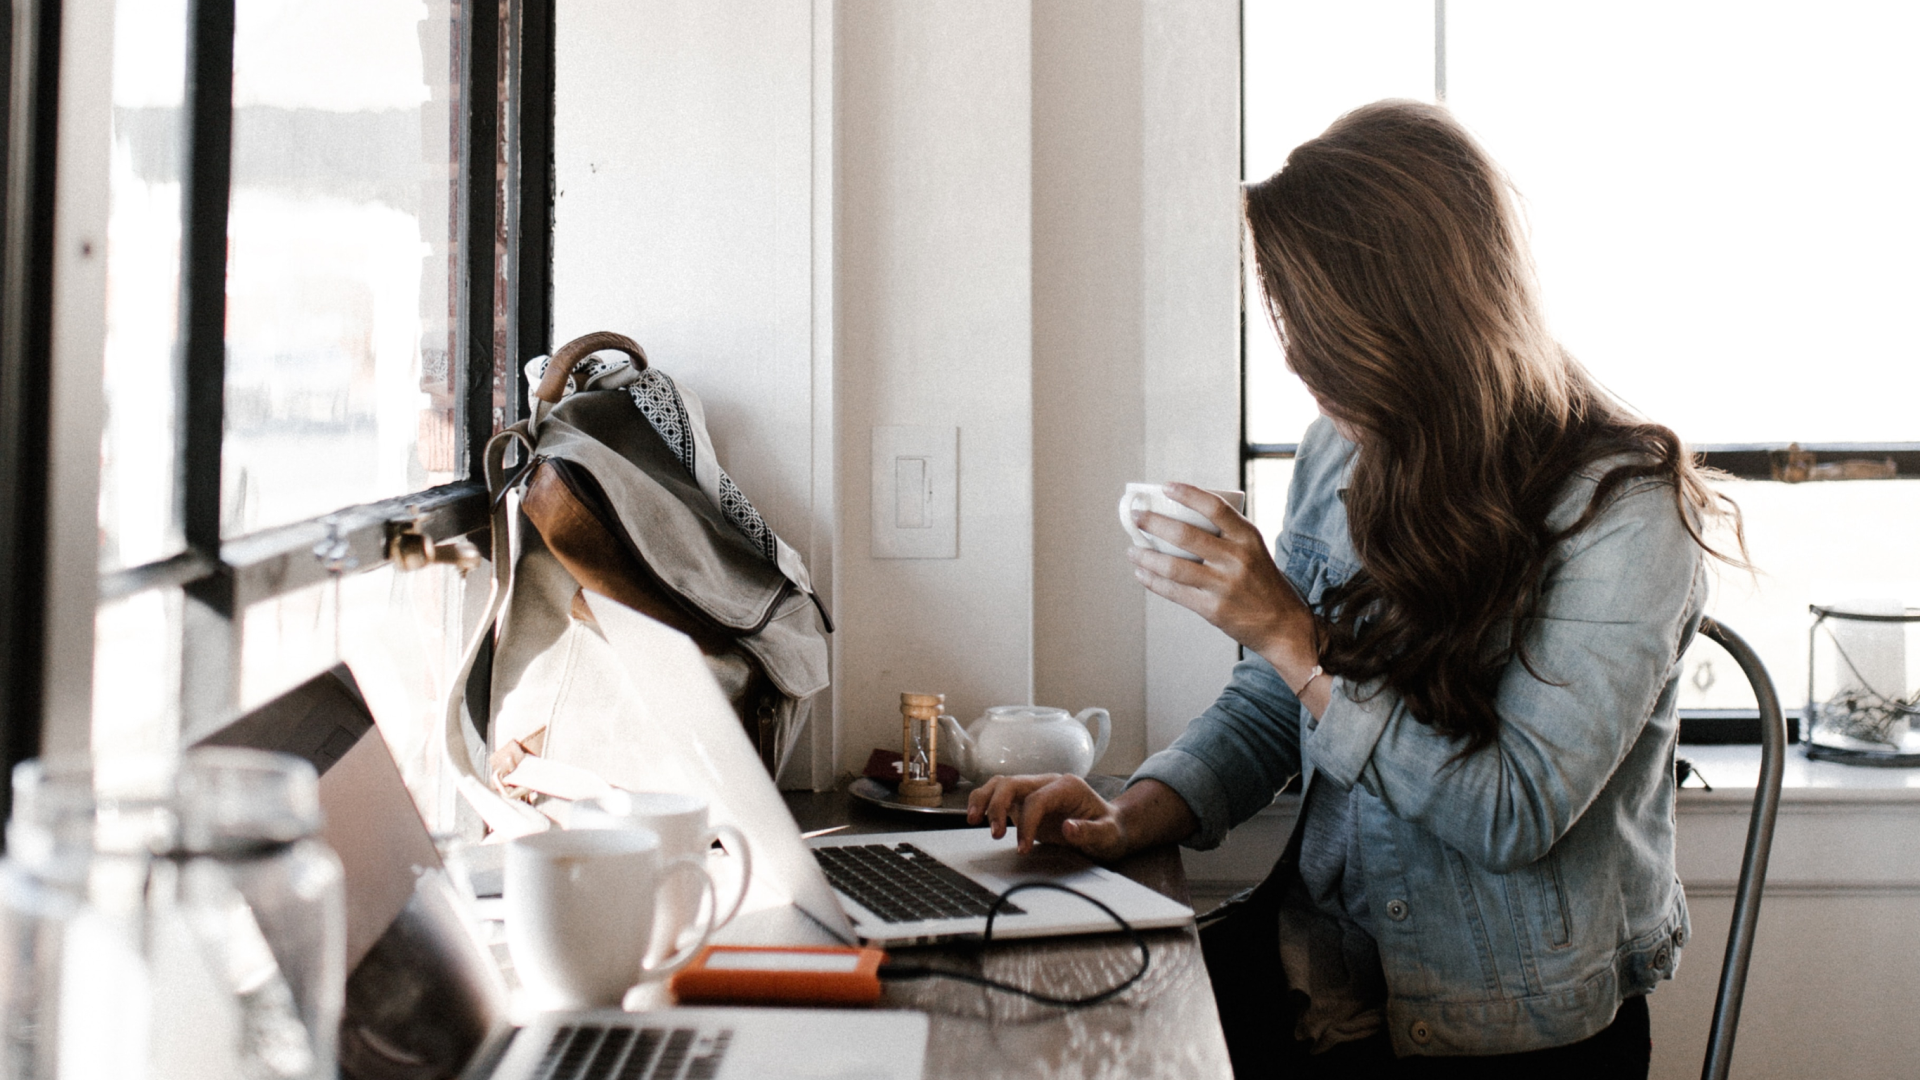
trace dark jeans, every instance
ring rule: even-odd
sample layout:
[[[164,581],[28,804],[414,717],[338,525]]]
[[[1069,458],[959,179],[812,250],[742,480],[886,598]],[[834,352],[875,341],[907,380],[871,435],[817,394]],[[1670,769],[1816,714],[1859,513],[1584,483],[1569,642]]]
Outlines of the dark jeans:
[[[1203,922],[1200,937],[1236,1080],[1315,1080],[1322,1077],[1361,1080],[1498,1080],[1508,1077],[1543,1080],[1645,1080],[1649,1072],[1651,1043],[1646,998],[1634,997],[1623,1003],[1608,1029],[1572,1045],[1516,1054],[1484,1057],[1394,1057],[1385,1033],[1313,1056],[1292,1039],[1293,1024],[1305,997],[1287,987],[1280,970],[1273,879],[1250,894],[1238,898]]]

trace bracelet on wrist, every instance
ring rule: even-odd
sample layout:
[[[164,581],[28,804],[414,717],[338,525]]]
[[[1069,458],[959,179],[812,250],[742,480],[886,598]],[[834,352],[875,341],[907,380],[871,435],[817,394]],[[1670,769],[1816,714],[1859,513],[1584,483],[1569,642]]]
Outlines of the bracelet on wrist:
[[[1320,665],[1316,664],[1308,675],[1307,679],[1302,682],[1298,688],[1293,690],[1297,699],[1303,700],[1307,692],[1315,680],[1327,675]]]

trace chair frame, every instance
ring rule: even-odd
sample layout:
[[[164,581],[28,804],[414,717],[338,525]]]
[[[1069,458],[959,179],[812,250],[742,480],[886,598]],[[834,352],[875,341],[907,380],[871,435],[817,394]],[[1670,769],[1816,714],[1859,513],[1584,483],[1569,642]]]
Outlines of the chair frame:
[[[1706,1054],[1701,1075],[1704,1080],[1724,1080],[1728,1076],[1751,957],[1782,788],[1788,732],[1774,685],[1759,657],[1739,635],[1711,618],[1704,618],[1699,633],[1717,643],[1733,657],[1753,687],[1758,707],[1762,757]]]

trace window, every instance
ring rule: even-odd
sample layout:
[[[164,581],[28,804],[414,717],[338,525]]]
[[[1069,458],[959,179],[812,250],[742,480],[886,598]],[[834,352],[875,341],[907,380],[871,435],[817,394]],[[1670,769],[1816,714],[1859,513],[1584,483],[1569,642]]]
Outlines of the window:
[[[434,552],[487,524],[480,449],[525,398],[519,361],[547,348],[552,8],[548,0],[119,0],[113,2],[107,203],[99,530],[100,605],[94,623],[93,745],[98,754],[172,749],[342,659],[353,662],[416,789],[436,787],[435,715],[487,583],[444,561],[406,572],[389,555],[397,534],[422,533]],[[8,213],[8,314],[46,302],[16,298],[22,267],[49,264],[21,241],[20,214]],[[52,130],[51,94],[35,93],[13,103],[34,130]],[[31,343],[7,337],[8,389],[31,369]],[[57,55],[58,25],[34,21],[51,0],[23,0],[29,33],[49,25],[41,58]],[[51,194],[21,179],[26,162],[10,152],[8,189],[50,204]],[[16,411],[0,417],[9,450],[35,444]],[[34,554],[10,528],[2,554],[10,575]],[[10,691],[6,716],[10,739],[32,716]],[[3,490],[10,508],[26,504],[12,465]],[[9,672],[29,671],[19,643],[8,639]]]
[[[1824,5],[1622,2],[1596,6],[1500,0],[1371,0],[1337,5],[1250,0],[1244,6],[1244,176],[1261,179],[1280,167],[1288,150],[1355,105],[1390,96],[1444,100],[1509,173],[1520,193],[1549,316],[1560,339],[1615,393],[1739,477],[1724,484],[1742,507],[1758,578],[1721,567],[1714,611],[1759,648],[1787,705],[1806,699],[1808,603],[1894,597],[1920,604],[1920,573],[1910,541],[1920,522],[1920,435],[1920,349],[1904,324],[1920,271],[1907,253],[1920,241],[1920,207],[1911,196],[1920,150],[1904,110],[1920,79],[1909,60],[1920,44],[1920,11],[1854,1]],[[1292,445],[1315,413],[1311,400],[1286,370],[1249,278],[1245,340],[1247,480],[1262,528],[1277,530]],[[1771,479],[1793,441],[1821,459],[1894,460],[1900,479],[1787,485]],[[1711,646],[1688,659],[1683,706],[1745,706],[1745,684]]]

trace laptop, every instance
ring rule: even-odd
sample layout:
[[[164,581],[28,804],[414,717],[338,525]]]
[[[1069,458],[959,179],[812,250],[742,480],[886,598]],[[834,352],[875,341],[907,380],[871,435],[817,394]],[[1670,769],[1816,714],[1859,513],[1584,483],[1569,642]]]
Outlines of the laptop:
[[[550,1012],[512,1022],[507,984],[442,862],[353,676],[340,665],[218,731],[201,743],[293,752],[319,770],[326,840],[340,858],[344,872],[348,977],[339,1043],[340,1075],[351,1080],[419,1080],[457,1076],[472,1080],[742,1080],[798,1075],[856,1080],[918,1080],[923,1074],[929,1020],[923,1014],[891,1010],[684,1008],[632,1013],[615,1010]]]
[[[713,820],[733,824],[747,835],[755,869],[746,911],[789,905],[802,911],[841,943],[900,946],[979,938],[986,928],[986,912],[996,896],[1015,884],[1045,880],[1095,896],[1137,929],[1183,926],[1193,919],[1192,909],[1067,849],[1041,846],[1022,856],[1011,833],[996,841],[985,828],[819,837],[803,843],[798,827],[691,639],[614,600],[587,592],[587,603],[609,646],[619,657],[647,659],[625,664],[627,691],[618,703],[623,734],[618,774],[640,789],[688,792],[708,799]],[[1066,893],[1039,889],[1020,892],[994,919],[994,939],[1117,931],[1116,923],[1096,906]],[[738,929],[731,924],[715,940],[755,939],[750,918]],[[549,745],[557,749],[566,735],[557,724]],[[530,758],[527,768],[547,769],[554,763]]]

